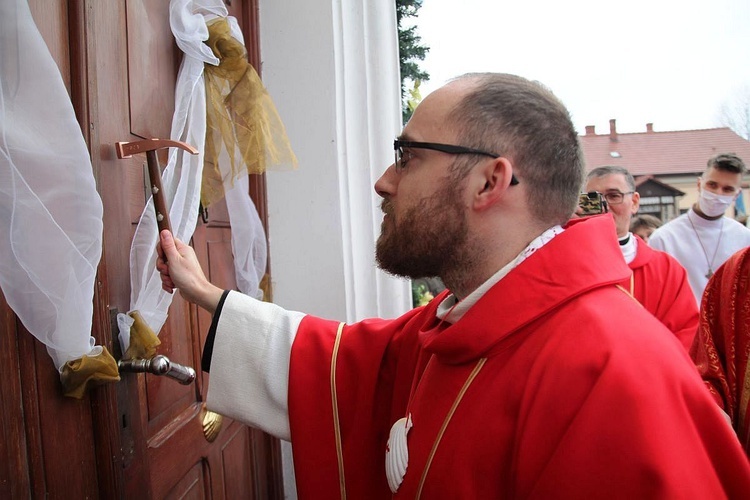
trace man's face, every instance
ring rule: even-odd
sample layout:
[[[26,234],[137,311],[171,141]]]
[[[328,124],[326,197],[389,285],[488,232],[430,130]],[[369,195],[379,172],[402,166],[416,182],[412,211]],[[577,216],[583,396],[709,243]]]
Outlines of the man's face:
[[[719,170],[713,167],[706,170],[702,176],[698,178],[698,188],[699,192],[704,189],[715,194],[725,196],[735,196],[739,193],[741,185],[742,174]]]
[[[378,264],[383,270],[396,275],[413,278],[441,276],[448,265],[461,261],[461,255],[467,244],[468,234],[467,209],[464,201],[465,183],[454,178],[449,169],[457,157],[439,151],[413,148],[404,152],[405,166],[398,170],[392,164],[376,183],[375,188],[379,195],[383,197],[382,208],[385,215],[381,227],[381,234],[376,245],[376,257]],[[459,96],[455,89],[448,89],[444,87],[428,96],[418,107],[403,131],[401,139],[413,141],[456,144],[456,134],[449,125],[448,110],[452,109]]]
[[[631,194],[624,194],[622,202],[614,204],[608,200],[608,209],[613,215],[615,222],[618,237],[623,237],[628,234],[632,216],[637,212],[639,204],[639,194],[636,192]],[[623,193],[629,193],[631,190],[627,183],[625,176],[621,174],[611,174],[599,177],[593,177],[587,181],[585,191],[597,191],[606,196],[610,194],[618,192]]]
[[[381,226],[381,233],[376,246],[376,259],[380,268],[392,274],[414,279],[426,277],[441,276],[447,263],[455,262],[466,243],[468,236],[468,226],[465,209],[461,200],[461,186],[446,180],[441,188],[432,195],[405,209],[399,215],[390,200],[384,198],[382,205],[385,216]]]

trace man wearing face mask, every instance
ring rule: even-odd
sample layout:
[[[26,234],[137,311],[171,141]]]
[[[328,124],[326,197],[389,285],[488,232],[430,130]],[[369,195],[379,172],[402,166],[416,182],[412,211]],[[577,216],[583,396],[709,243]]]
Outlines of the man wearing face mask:
[[[703,292],[710,277],[731,255],[750,244],[750,229],[723,214],[740,194],[742,176],[746,170],[744,162],[736,154],[726,153],[717,155],[708,160],[707,168],[698,180],[699,199],[687,213],[680,216],[654,231],[649,240],[650,246],[673,255],[687,271],[689,282],[699,307]]]

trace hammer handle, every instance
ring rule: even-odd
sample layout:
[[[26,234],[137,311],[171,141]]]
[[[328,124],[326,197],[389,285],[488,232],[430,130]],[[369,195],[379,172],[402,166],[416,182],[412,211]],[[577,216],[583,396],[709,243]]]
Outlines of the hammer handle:
[[[161,172],[155,149],[146,151],[148,169],[151,188],[156,215],[157,225],[160,232],[165,229],[171,231],[171,225],[169,217],[169,212],[166,204],[165,195],[162,187],[161,176]]]

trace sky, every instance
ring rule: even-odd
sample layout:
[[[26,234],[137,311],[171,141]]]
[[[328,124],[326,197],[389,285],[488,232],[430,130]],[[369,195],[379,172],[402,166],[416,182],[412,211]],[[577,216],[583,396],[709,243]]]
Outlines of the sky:
[[[424,0],[415,22],[423,44],[431,49],[420,66],[432,77],[419,88],[423,97],[450,78],[467,72],[486,71],[512,73],[542,82],[554,92],[569,109],[578,132],[583,133],[586,125],[596,125],[596,133],[609,133],[609,119],[616,119],[618,132],[645,132],[647,123],[652,123],[655,131],[702,129],[723,126],[721,108],[724,103],[736,103],[750,93],[750,0],[523,0]]]

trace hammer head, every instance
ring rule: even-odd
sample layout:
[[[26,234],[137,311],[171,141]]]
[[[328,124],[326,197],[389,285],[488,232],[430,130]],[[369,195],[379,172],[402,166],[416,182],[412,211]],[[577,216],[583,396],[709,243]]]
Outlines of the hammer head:
[[[118,142],[115,144],[117,156],[120,159],[130,158],[132,155],[149,151],[154,151],[165,148],[174,147],[182,149],[192,154],[198,154],[199,151],[195,148],[184,142],[171,140],[159,139],[145,139],[145,140],[126,142]]]

